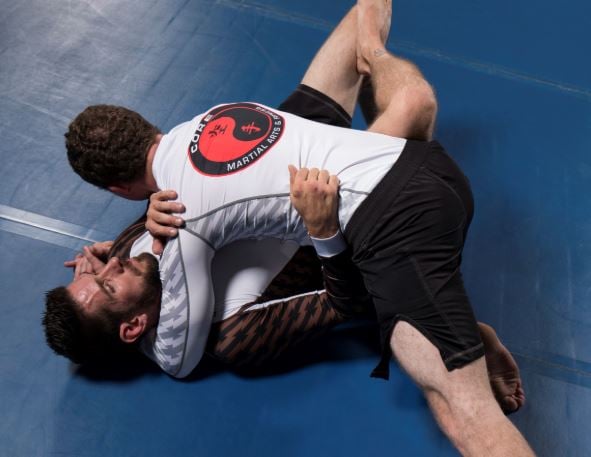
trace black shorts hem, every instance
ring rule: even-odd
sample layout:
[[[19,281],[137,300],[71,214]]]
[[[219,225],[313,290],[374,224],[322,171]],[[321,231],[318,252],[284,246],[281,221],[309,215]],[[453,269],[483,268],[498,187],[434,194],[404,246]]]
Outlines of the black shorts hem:
[[[346,128],[350,128],[352,124],[352,119],[342,106],[325,94],[313,88],[303,84],[299,84],[297,88],[279,105],[279,109],[306,119],[334,126]]]
[[[484,346],[482,342],[463,350],[450,354],[446,354],[446,352],[437,339],[432,334],[411,318],[403,315],[399,315],[392,319],[386,329],[382,329],[382,347],[381,358],[378,364],[373,370],[370,375],[372,377],[388,380],[390,375],[389,364],[393,356],[390,344],[394,328],[398,322],[403,321],[409,324],[418,331],[430,342],[436,347],[448,372],[462,368],[485,355]]]
[[[445,359],[443,361],[449,372],[455,369],[460,368],[483,356],[485,352],[483,343],[476,344],[477,345],[460,352],[456,353]]]

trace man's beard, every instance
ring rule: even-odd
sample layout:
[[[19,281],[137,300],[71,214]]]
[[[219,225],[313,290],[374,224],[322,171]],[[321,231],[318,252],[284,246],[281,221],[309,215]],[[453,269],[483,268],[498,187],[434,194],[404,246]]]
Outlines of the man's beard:
[[[139,298],[132,303],[119,303],[119,309],[112,309],[112,307],[104,307],[101,312],[88,319],[84,319],[86,326],[85,332],[91,334],[107,336],[107,338],[120,344],[119,331],[121,323],[126,322],[139,314],[143,313],[153,317],[157,323],[159,314],[162,288],[159,273],[159,265],[157,259],[149,253],[144,253],[134,258],[136,265],[129,261],[124,263],[124,268],[131,271],[132,274],[141,276],[142,280],[142,292]],[[141,267],[136,266],[138,262],[141,263]]]
[[[158,260],[151,254],[144,252],[133,259],[143,264],[141,269],[129,262],[125,267],[134,273],[142,277],[143,282],[142,287],[142,292],[139,298],[124,311],[119,311],[114,313],[118,322],[127,320],[140,313],[148,313],[153,312],[157,318],[160,307],[160,301],[162,293],[162,283],[160,280],[160,274]]]
[[[156,258],[152,255],[148,253],[143,253],[136,257],[136,259],[144,264],[146,268],[142,275],[144,280],[145,288],[139,303],[145,303],[146,305],[157,300],[159,304],[162,288],[159,270],[159,264]]]

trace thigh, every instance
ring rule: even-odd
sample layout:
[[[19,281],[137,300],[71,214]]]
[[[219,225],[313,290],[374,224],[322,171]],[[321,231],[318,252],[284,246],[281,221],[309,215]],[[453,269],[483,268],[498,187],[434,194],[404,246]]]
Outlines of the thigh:
[[[494,401],[486,369],[485,357],[480,357],[461,368],[450,372],[442,362],[437,349],[425,336],[410,324],[405,322],[399,322],[393,331],[390,343],[394,356],[404,370],[431,399],[434,394],[449,404],[488,402]]]
[[[362,270],[368,291],[372,297],[380,327],[383,353],[381,363],[373,374],[379,377],[387,377],[392,330],[401,322],[409,323],[438,351],[440,363],[449,371],[460,368],[481,357],[485,353],[473,312],[464,288],[459,268],[454,267],[455,259],[439,260],[435,263],[421,260],[421,253],[408,253],[402,252],[395,254],[384,253],[362,264]]]

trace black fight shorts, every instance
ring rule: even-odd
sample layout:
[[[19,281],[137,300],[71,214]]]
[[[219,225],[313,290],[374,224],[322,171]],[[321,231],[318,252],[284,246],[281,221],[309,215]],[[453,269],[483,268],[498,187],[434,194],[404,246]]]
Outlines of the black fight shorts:
[[[409,140],[397,162],[356,211],[345,230],[345,236],[353,251],[353,260],[361,271],[367,288],[373,298],[380,327],[382,347],[382,360],[371,376],[389,378],[390,340],[394,326],[400,320],[408,322],[437,347],[448,371],[462,367],[482,356],[484,351],[476,321],[464,287],[460,269],[462,251],[466,235],[473,213],[473,200],[469,184],[463,173],[437,142],[422,142]]]
[[[348,113],[336,102],[321,92],[306,85],[300,84],[288,98],[279,105],[279,109],[306,119],[330,125],[347,128],[351,127],[352,120]]]

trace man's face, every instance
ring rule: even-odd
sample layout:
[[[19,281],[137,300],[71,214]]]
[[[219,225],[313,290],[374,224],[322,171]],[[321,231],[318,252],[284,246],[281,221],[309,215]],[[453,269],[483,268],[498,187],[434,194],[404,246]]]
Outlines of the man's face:
[[[123,262],[116,258],[111,258],[100,273],[96,274],[90,273],[83,274],[66,287],[74,299],[81,307],[85,314],[92,315],[103,309],[108,309],[114,312],[125,313],[134,309],[137,304],[151,288],[151,283],[158,280],[158,262],[152,255],[145,253],[137,257],[132,258]]]

